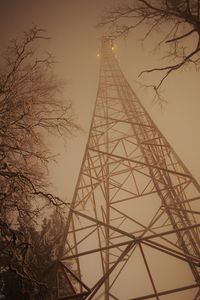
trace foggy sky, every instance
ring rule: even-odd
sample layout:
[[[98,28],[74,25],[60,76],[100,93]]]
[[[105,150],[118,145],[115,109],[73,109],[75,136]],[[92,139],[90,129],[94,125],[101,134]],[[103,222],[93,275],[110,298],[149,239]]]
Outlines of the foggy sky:
[[[84,128],[84,133],[76,133],[77,137],[68,140],[67,150],[63,148],[61,142],[57,141],[57,145],[54,150],[61,154],[57,165],[52,166],[51,171],[52,180],[57,188],[56,191],[63,197],[71,198],[81,162],[94,103],[98,86],[99,62],[96,56],[100,43],[99,39],[104,32],[95,28],[104,9],[117,1],[77,0],[63,0],[55,1],[45,0],[41,1],[21,0],[14,1],[10,0],[0,0],[0,20],[1,50],[7,46],[9,40],[18,36],[25,30],[27,30],[34,24],[47,30],[47,35],[52,38],[41,46],[54,54],[57,60],[56,75],[67,81],[64,97],[72,99],[77,122]],[[151,39],[142,44],[138,40],[142,37],[142,33],[138,30],[131,34],[129,39],[117,41],[117,54],[122,70],[133,88],[138,95],[156,123],[181,158],[196,178],[200,180],[199,169],[199,157],[200,143],[199,136],[200,122],[199,113],[200,109],[199,90],[199,73],[191,70],[180,71],[171,76],[164,87],[165,96],[169,103],[162,112],[157,106],[152,106],[151,94],[140,89],[137,83],[137,77],[141,70],[159,64],[159,53],[151,54],[155,44]]]
[[[77,122],[82,126],[84,132],[76,133],[76,136],[68,140],[67,148],[65,149],[61,141],[48,141],[54,151],[60,154],[57,165],[51,166],[51,176],[54,187],[51,188],[69,202],[72,197],[82,158],[89,128],[98,85],[99,62],[96,56],[100,43],[100,38],[103,32],[95,28],[103,9],[116,1],[104,0],[53,0],[0,0],[0,20],[1,50],[7,46],[9,40],[18,36],[25,30],[27,30],[34,24],[47,30],[47,34],[52,39],[44,43],[44,47],[55,56],[57,61],[56,74],[67,82],[64,97],[71,99]],[[199,136],[200,123],[199,73],[192,70],[178,72],[171,76],[164,87],[165,96],[169,103],[162,112],[157,106],[152,106],[151,93],[141,90],[136,82],[138,74],[144,69],[159,64],[159,53],[152,54],[153,42],[149,40],[144,43],[139,42],[142,32],[136,30],[128,39],[117,41],[117,56],[124,74],[159,128],[166,137],[177,153],[195,177],[200,180],[199,166],[200,141]]]

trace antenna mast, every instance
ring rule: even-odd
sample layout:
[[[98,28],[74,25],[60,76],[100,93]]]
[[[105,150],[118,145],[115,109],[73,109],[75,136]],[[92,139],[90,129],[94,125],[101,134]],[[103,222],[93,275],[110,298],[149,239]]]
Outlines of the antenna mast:
[[[67,229],[66,250],[61,263],[67,266],[69,261],[73,260],[72,268],[76,271],[76,275],[79,281],[72,299],[102,299],[106,300],[117,299],[141,300],[146,299],[158,299],[195,300],[199,300],[200,273],[199,269],[200,263],[200,187],[196,181],[151,119],[125,78],[114,54],[112,41],[107,37],[103,37],[102,42],[100,74],[99,84],[94,112],[86,148],[69,214]]]

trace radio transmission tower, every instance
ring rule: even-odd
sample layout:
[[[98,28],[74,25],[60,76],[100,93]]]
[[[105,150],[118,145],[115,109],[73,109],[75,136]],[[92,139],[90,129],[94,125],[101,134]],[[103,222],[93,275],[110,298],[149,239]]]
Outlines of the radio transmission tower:
[[[65,254],[60,265],[68,281],[68,293],[59,299],[100,299],[141,300],[145,299],[178,300],[200,300],[200,272],[200,187],[156,126],[129,85],[122,72],[116,59],[110,39],[105,37],[102,41],[100,76],[96,102],[87,144],[68,218]]]

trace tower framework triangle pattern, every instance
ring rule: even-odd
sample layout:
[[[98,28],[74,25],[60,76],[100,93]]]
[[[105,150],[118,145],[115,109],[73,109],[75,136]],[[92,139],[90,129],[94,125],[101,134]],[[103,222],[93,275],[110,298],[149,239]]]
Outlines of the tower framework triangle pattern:
[[[125,78],[120,68],[113,49],[112,41],[105,36],[102,41],[99,87],[87,144],[74,195],[69,211],[66,229],[66,246],[62,261],[62,265],[68,265],[69,261],[76,275],[88,288],[83,298],[88,300],[93,299],[112,300],[110,299],[131,300],[156,299],[167,300],[200,300],[200,272],[200,187],[196,181],[151,119]],[[83,292],[83,284],[79,284],[77,298]],[[77,299],[74,293],[73,299]]]

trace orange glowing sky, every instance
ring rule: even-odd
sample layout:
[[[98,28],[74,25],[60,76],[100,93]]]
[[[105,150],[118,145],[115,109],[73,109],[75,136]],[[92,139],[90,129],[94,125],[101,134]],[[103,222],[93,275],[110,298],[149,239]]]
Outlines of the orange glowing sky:
[[[55,71],[59,78],[66,80],[67,84],[64,91],[64,97],[72,99],[74,113],[77,121],[83,129],[83,132],[76,133],[76,135],[68,140],[66,149],[63,147],[63,143],[58,140],[49,142],[55,152],[59,153],[58,162],[50,168],[53,185],[51,189],[67,201],[71,200],[79,171],[86,142],[98,85],[99,61],[96,56],[100,43],[100,38],[103,32],[95,28],[104,8],[118,1],[104,0],[18,0],[0,0],[0,33],[1,39],[0,50],[4,49],[7,45],[9,40],[18,36],[34,24],[47,30],[47,35],[51,37],[51,41],[45,41],[44,47],[56,57],[57,63]],[[155,45],[156,36],[142,44],[138,41],[142,33],[138,30],[130,35],[126,40],[116,41],[117,56],[124,74],[159,128],[196,179],[200,181],[200,162],[199,158],[200,148],[200,140],[199,136],[200,124],[199,73],[193,70],[181,71],[171,76],[164,86],[165,97],[169,102],[162,111],[152,103],[151,93],[140,89],[136,82],[138,74],[144,69],[159,64],[159,53],[153,54],[151,51]]]
[[[8,0],[0,0],[0,20],[1,50],[5,47],[10,39],[20,35],[25,30],[36,24],[40,27],[46,29],[51,40],[45,43],[44,47],[55,55],[57,61],[56,74],[68,82],[65,89],[65,97],[72,99],[75,114],[78,122],[84,129],[84,133],[77,133],[75,137],[68,140],[67,149],[64,149],[61,142],[57,141],[55,150],[60,153],[57,165],[51,167],[51,176],[57,191],[59,195],[69,200],[72,196],[82,157],[86,140],[98,84],[99,63],[96,54],[100,44],[99,39],[103,32],[94,28],[103,10],[117,1],[107,0],[63,0],[55,1],[45,0],[41,1],[25,0],[12,1]],[[153,42],[148,40],[142,45],[138,40],[141,36],[141,31],[135,31],[128,39],[117,41],[117,54],[122,70],[133,88],[147,108],[152,117],[180,157],[196,178],[200,180],[199,168],[200,164],[199,160],[200,144],[199,134],[200,124],[199,113],[200,109],[199,90],[199,73],[193,70],[181,71],[171,76],[164,87],[165,94],[168,104],[162,112],[157,107],[152,105],[150,93],[142,91],[135,82],[140,71],[153,65],[158,62],[158,54],[154,55],[149,51],[153,49]]]

